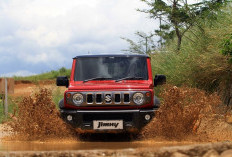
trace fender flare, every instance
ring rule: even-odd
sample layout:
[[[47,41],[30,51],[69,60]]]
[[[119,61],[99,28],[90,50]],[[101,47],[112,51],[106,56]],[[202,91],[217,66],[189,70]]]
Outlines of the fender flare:
[[[60,109],[64,109],[64,98],[60,100],[59,103],[59,107]]]

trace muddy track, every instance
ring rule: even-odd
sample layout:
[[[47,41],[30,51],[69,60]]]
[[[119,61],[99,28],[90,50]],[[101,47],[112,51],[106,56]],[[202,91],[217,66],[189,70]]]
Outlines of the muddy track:
[[[1,142],[3,137],[8,136],[10,133],[6,131],[5,127],[6,129],[6,126],[2,124],[0,124],[0,142]]]
[[[220,142],[222,143],[206,144],[202,144],[183,146],[164,147],[159,149],[134,149],[112,150],[88,150],[66,151],[16,151],[4,152],[0,152],[0,157],[12,156],[16,157],[20,157],[22,156],[27,157],[38,156],[42,157],[47,156],[64,156],[81,157],[85,157],[94,156],[92,157],[103,156],[107,157],[112,156],[120,156],[141,157],[153,156],[156,157],[171,157],[169,156],[178,157],[185,157],[196,156],[211,157],[209,156],[217,157],[221,156],[223,157],[232,156],[232,143],[230,142]]]

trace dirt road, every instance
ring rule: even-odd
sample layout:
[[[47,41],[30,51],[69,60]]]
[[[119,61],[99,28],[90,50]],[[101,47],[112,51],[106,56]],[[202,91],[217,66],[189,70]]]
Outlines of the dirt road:
[[[55,85],[55,81],[51,81],[53,80],[49,81],[42,81],[35,83],[33,83],[29,81],[16,81],[15,84],[14,90],[14,94],[11,94],[11,96],[15,97],[28,96],[35,92],[36,91],[40,88],[42,87],[43,88],[47,88],[55,90],[58,89],[63,92],[67,88],[63,87],[58,87]]]
[[[3,157],[13,156],[16,157],[20,157],[24,156],[25,157],[38,156],[42,157],[47,156],[70,156],[75,157],[73,156],[82,157],[89,157],[89,156],[93,157],[106,156],[104,157],[115,156],[119,156],[126,157],[124,156],[137,157],[145,157],[149,156],[160,157],[189,157],[193,156],[212,157],[231,157],[232,155],[232,143],[226,142],[221,142],[223,143],[205,144],[199,144],[182,146],[154,147],[140,148],[118,149],[81,149],[71,150],[69,149],[65,150],[61,150],[45,151],[47,150],[39,151],[34,150],[28,151],[0,151],[0,156]]]
[[[3,125],[0,125],[0,141],[1,143],[1,139],[5,136],[8,134],[4,131],[4,129]]]

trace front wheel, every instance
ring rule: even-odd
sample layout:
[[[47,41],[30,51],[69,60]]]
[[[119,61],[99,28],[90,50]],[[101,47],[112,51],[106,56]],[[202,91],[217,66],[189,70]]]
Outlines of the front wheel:
[[[64,109],[64,99],[61,99],[59,102],[59,107],[60,109]]]
[[[159,108],[160,106],[160,99],[156,96],[155,95],[153,100],[154,106],[155,108]]]

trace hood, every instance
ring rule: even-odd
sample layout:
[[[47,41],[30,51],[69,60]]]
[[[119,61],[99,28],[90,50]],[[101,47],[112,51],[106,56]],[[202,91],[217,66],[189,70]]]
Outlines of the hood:
[[[112,82],[96,81],[92,81],[90,82],[80,83],[76,82],[70,83],[69,90],[116,90],[122,90],[139,89],[149,89],[153,88],[152,81],[151,83],[148,81],[132,81],[134,82],[128,81]]]

